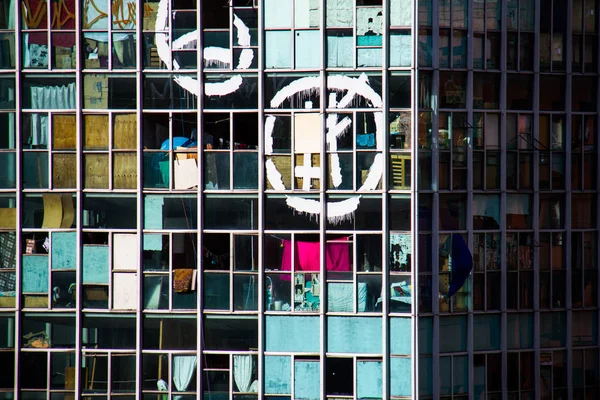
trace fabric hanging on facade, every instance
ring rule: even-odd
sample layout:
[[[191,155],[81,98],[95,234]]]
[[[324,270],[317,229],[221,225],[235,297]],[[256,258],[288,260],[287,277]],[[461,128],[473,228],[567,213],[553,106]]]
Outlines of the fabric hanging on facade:
[[[31,87],[31,109],[75,109],[75,100],[76,98],[75,83],[71,83],[65,86],[51,86]],[[32,145],[47,145],[48,123],[48,116],[37,113],[31,114],[32,124]]]
[[[195,371],[196,367],[196,363],[197,359],[196,356],[173,356],[173,382],[176,389],[181,392],[186,391],[190,383]],[[177,396],[173,397],[176,398]]]
[[[458,234],[452,234],[452,262],[451,266],[452,270],[452,278],[447,296],[450,297],[454,295],[464,284],[473,268],[473,259],[470,251],[462,236]]]
[[[193,269],[174,269],[174,277],[173,281],[174,291],[178,293],[182,293],[189,292],[192,288]]]
[[[294,265],[296,266],[296,270],[307,271],[320,271],[320,242],[296,242],[295,259]],[[330,243],[326,244],[326,267],[327,271],[351,271],[351,263],[349,253],[349,246],[346,239],[340,239],[340,243]],[[290,240],[282,240],[284,248],[283,253],[281,270],[288,271],[292,270],[291,263],[292,245]]]
[[[253,360],[251,355],[233,355],[234,363],[234,379],[239,392],[246,393],[256,393],[258,390],[258,380],[252,381],[252,378],[254,366]]]

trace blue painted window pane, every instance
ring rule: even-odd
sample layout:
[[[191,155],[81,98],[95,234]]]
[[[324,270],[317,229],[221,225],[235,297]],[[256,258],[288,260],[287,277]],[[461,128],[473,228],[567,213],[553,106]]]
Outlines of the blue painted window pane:
[[[294,399],[301,400],[320,400],[320,363],[317,361],[296,361],[294,368],[294,391],[295,389]]]
[[[390,358],[390,388],[392,396],[410,396],[412,393],[411,387],[412,377],[412,358]]]
[[[358,49],[357,56],[357,65],[360,67],[380,67],[382,64],[382,57],[383,53],[381,48],[362,48]]]
[[[291,16],[291,0],[265,0],[265,4],[263,9],[265,14],[264,16],[265,20],[265,28],[274,28],[291,27],[292,23]]]
[[[359,399],[382,399],[382,394],[383,381],[382,376],[382,363],[374,361],[357,361],[357,394]]]
[[[390,350],[391,354],[407,355],[411,354],[411,318],[390,318]]]
[[[287,356],[265,356],[265,393],[270,394],[291,394],[291,357]]]
[[[382,333],[381,319],[368,317],[328,317],[327,322],[327,351],[335,353],[358,353],[381,354],[382,349],[381,340]]]
[[[265,68],[291,68],[291,50],[292,46],[291,35],[291,31],[267,31],[265,34],[265,39],[266,63]]]
[[[474,350],[478,351],[493,350],[500,350],[500,314],[495,315],[478,315],[474,316]]]
[[[308,30],[306,31],[296,31],[295,54],[295,58],[296,68],[319,68],[320,62],[320,32],[316,30]]]
[[[23,274],[22,278],[23,282],[23,292],[36,293],[48,293],[48,257],[45,255],[24,255],[22,259],[23,266]]]
[[[410,31],[390,31],[390,66],[399,67],[410,67],[412,63],[412,39]]]
[[[51,249],[52,259],[52,269],[76,269],[76,252],[77,244],[75,232],[54,232],[52,235]]]
[[[467,343],[467,319],[463,316],[458,316],[456,317],[444,317],[440,318],[440,352],[455,352],[466,351]]]
[[[319,352],[319,340],[320,328],[319,317],[275,316],[266,316],[266,351],[310,352]]]
[[[352,31],[350,30],[327,30],[327,67],[353,67],[353,57],[354,49]]]
[[[108,280],[109,270],[108,272],[109,255],[108,246],[100,245],[84,245],[82,253],[83,275],[83,283],[90,284],[92,283],[97,284],[108,284]]]

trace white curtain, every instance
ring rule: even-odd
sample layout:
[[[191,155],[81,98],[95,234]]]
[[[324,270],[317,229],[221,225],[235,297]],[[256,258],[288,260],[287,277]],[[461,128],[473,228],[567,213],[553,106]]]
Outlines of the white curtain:
[[[173,356],[173,381],[175,388],[179,391],[186,391],[194,374],[196,367],[196,363],[197,359],[196,356]]]
[[[31,87],[31,109],[75,109],[76,94],[75,83],[71,83],[65,86],[51,86]],[[48,119],[47,115],[32,114],[32,145],[46,145],[48,142]]]
[[[250,355],[234,355],[234,379],[239,391],[243,393],[256,393],[258,390],[258,381],[256,380],[252,381],[253,365],[254,367],[253,357]]]

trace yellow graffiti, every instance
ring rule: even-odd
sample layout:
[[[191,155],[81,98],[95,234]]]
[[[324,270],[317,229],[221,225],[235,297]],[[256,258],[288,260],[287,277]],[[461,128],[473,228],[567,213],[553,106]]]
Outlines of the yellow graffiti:
[[[38,3],[37,7],[34,12],[28,0],[23,0],[21,5],[27,28],[34,29],[38,28],[47,15],[47,0],[43,0]],[[75,14],[69,11],[64,0],[60,0],[57,2],[52,2],[52,18],[50,26],[54,29],[60,29],[71,19],[75,19]],[[61,19],[61,15],[64,11],[65,15],[64,19]]]
[[[125,4],[124,0],[113,0],[111,6],[111,13],[113,17],[112,23],[114,28],[126,29],[129,24],[136,26],[137,14],[136,3],[132,2],[128,2]],[[108,18],[108,14],[97,7],[93,0],[85,0],[84,5],[84,29],[91,29],[95,23],[104,18]],[[92,21],[87,21],[87,11],[91,5],[98,14]],[[153,8],[149,3],[144,3],[144,16],[146,17],[152,15]]]

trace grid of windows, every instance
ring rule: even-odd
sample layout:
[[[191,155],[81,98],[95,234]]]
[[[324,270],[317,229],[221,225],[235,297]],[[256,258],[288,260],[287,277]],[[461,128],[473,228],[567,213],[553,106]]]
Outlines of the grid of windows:
[[[598,1],[589,0],[0,0],[0,363],[8,368],[0,378],[0,399],[118,398],[291,399],[443,398],[528,399],[597,398],[600,385],[598,347],[599,174],[598,137]],[[451,296],[458,270],[456,249],[464,242],[470,250],[474,269],[459,290]]]

